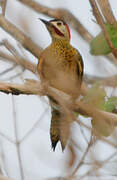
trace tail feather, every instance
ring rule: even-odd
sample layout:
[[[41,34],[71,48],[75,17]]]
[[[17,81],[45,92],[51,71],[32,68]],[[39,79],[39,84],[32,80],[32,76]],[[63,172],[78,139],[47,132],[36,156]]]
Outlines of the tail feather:
[[[69,138],[70,129],[70,125],[68,121],[66,121],[68,120],[63,118],[61,119],[60,128],[60,139],[62,150],[63,152],[65,148],[68,140]]]
[[[59,139],[55,141],[53,141],[51,142],[53,151],[55,151],[56,146],[59,140]]]
[[[59,122],[60,116],[60,112],[57,110],[53,108],[52,111],[52,117],[51,121],[50,134],[51,142],[53,151],[55,151],[56,146],[58,142],[60,139],[59,123],[60,121]]]
[[[54,108],[52,110],[52,117],[51,121],[50,134],[51,143],[53,151],[55,151],[55,149],[57,145],[58,141],[60,141],[62,149],[63,152],[66,146],[67,142],[67,141],[69,137],[70,128],[70,124],[68,120],[68,118],[66,118],[63,114],[63,113],[58,110]]]

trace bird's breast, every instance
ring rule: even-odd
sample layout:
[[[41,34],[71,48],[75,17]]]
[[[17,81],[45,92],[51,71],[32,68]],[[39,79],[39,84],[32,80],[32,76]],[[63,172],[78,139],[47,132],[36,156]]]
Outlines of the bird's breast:
[[[50,50],[45,56],[44,58],[43,73],[46,79],[49,83],[52,86],[64,92],[69,94],[74,97],[77,97],[79,94],[79,82],[77,70],[76,63],[71,54],[70,55],[63,53],[61,53],[61,55],[53,53]]]

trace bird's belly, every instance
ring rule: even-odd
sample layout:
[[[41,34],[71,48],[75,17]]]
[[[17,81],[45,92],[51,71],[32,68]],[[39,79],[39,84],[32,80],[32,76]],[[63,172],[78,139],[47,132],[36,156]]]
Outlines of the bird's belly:
[[[72,96],[72,97],[77,98],[79,96],[80,90],[80,84],[78,79],[78,75],[77,74],[73,72],[69,72],[64,69],[61,70],[58,68],[59,69],[55,68],[50,68],[50,70],[48,66],[46,70],[46,66],[45,65],[44,74],[46,79],[49,83],[52,86]]]

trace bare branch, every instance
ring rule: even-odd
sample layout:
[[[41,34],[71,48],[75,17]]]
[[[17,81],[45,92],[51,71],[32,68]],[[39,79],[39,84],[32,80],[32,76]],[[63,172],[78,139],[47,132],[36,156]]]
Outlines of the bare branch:
[[[27,80],[26,79],[26,83],[24,85],[16,84],[1,82],[0,80],[0,91],[5,93],[8,94],[10,93],[14,95],[26,94],[27,95],[35,95],[33,94],[37,95],[41,95],[42,93],[42,88],[39,82],[38,81],[30,80],[31,81]]]
[[[98,109],[93,107],[93,106],[90,105],[89,107],[89,105],[84,103],[80,101],[76,101],[76,109],[78,108],[82,110],[82,112],[85,111],[83,112],[89,116],[89,117],[93,117],[94,119],[98,119],[97,118],[104,121],[109,122],[110,122],[111,125],[116,126],[117,124],[117,115],[113,113],[103,111],[99,110]]]
[[[8,68],[1,72],[0,71],[0,76],[4,75],[9,72],[13,70],[16,66],[16,65],[15,63],[12,67]]]
[[[0,91],[4,92],[5,93],[11,93],[15,95],[23,94],[27,94],[27,95],[31,94],[40,95],[47,95],[51,96],[57,100],[60,104],[60,105],[64,106],[69,109],[74,111],[78,111],[79,112],[81,108],[82,113],[83,111],[84,113],[84,114],[89,116],[90,117],[94,117],[92,118],[97,119],[97,117],[106,121],[112,122],[112,124],[116,126],[117,124],[117,115],[112,113],[102,111],[95,108],[90,105],[84,103],[80,101],[77,101],[74,103],[69,95],[64,93],[65,92],[59,91],[59,90],[49,86],[44,89],[45,87],[37,81],[33,80],[27,80],[25,84],[24,85],[20,85],[8,83],[0,82]]]
[[[26,59],[21,56],[13,46],[11,43],[6,40],[4,40],[3,42],[2,40],[2,45],[4,45],[15,57],[16,58],[11,58],[11,57],[1,52],[0,51],[0,56],[5,57],[11,61],[15,62],[16,64],[20,65],[26,69],[27,69],[36,74],[37,70],[37,68],[35,64],[30,62]]]
[[[0,4],[2,9],[2,15],[5,16],[5,13],[7,0],[1,0]]]
[[[88,84],[92,84],[96,82],[97,81],[98,81],[102,84],[106,86],[116,87],[117,85],[117,75],[115,75],[108,77],[100,77],[86,74],[84,74],[84,81]]]
[[[28,136],[29,138],[29,136],[33,131],[35,129],[39,126],[38,125],[42,118],[44,118],[44,116],[47,112],[49,109],[50,108],[46,108],[39,118],[34,124],[31,128],[24,136],[19,142],[21,144]]]
[[[102,12],[107,22],[107,23],[112,24],[113,24],[117,21],[116,20],[114,16],[111,8],[108,0],[98,0],[98,5],[99,3]]]
[[[16,142],[16,149],[18,157],[18,160],[20,172],[21,180],[24,180],[24,176],[23,167],[21,155],[20,145],[18,139],[18,130],[17,121],[15,120],[17,120],[16,116],[15,105],[15,101],[13,96],[12,97],[13,114],[13,119],[14,127]]]
[[[3,15],[0,15],[0,26],[7,32],[13,36],[13,38],[14,38],[20,42],[24,48],[31,52],[32,54],[38,58],[39,58],[40,54],[40,53],[42,49],[28,37],[20,30],[14,25],[7,20]]]
[[[86,157],[87,153],[88,153],[90,148],[92,144],[92,132],[91,135],[90,140],[86,149],[85,152],[84,152],[82,157],[79,163],[78,164],[70,177],[70,179],[73,178],[73,177],[77,172],[82,165],[84,160]]]

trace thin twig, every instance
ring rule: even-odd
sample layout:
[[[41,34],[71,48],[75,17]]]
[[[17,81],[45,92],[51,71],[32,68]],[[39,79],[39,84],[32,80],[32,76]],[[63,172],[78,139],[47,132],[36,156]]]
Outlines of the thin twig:
[[[110,156],[108,156],[110,157],[105,160],[101,162],[98,162],[94,164],[95,166],[94,165],[92,169],[91,169],[82,176],[81,176],[79,180],[81,180],[90,175],[92,175],[90,174],[95,172],[93,171],[96,171],[101,168],[107,163],[109,163],[107,162],[111,160],[109,159],[112,159],[116,154],[117,156],[117,151],[115,152]]]
[[[26,69],[22,69],[22,71],[14,75],[9,77],[9,78],[2,79],[2,81],[11,81],[16,78],[22,75],[25,70]]]
[[[117,75],[115,75],[107,77],[100,77],[93,75],[84,74],[84,79],[83,77],[85,83],[86,82],[88,84],[92,84],[96,83],[96,81],[100,82],[102,85],[109,86],[113,87],[113,88],[117,86]]]
[[[98,135],[97,138],[103,142],[111,146],[116,149],[117,149],[117,144],[114,143],[106,138],[102,136]],[[82,122],[78,120],[76,121],[79,125],[79,123],[84,127],[91,132],[91,131],[94,131],[92,132],[96,134],[97,133],[96,130],[93,129],[93,130],[92,129],[92,128]]]
[[[16,144],[16,142],[3,133],[1,132],[0,131],[0,136],[11,143]]]
[[[1,146],[1,151],[0,149],[1,153],[1,160],[0,158],[1,162],[2,166],[1,164],[1,169],[2,173],[1,174],[6,176],[9,177],[7,166],[5,162],[4,149],[3,151],[2,143],[0,144]]]
[[[39,118],[32,127],[24,136],[21,140],[19,140],[20,145],[28,136],[29,138],[29,136],[34,130],[34,129],[38,127],[38,125],[42,118],[44,118],[44,115],[48,112],[46,111],[50,109],[48,108],[46,108]]]
[[[8,68],[1,72],[0,71],[0,76],[4,75],[9,72],[13,70],[16,66],[16,65],[15,63],[12,67]]]
[[[70,177],[70,179],[73,177],[82,165],[84,160],[86,157],[87,153],[88,153],[90,148],[92,144],[92,132],[91,135],[90,140],[86,149],[81,159],[78,163],[78,164]]]
[[[13,118],[14,126],[15,134],[16,142],[16,146],[18,158],[19,166],[20,170],[21,180],[24,180],[24,176],[23,167],[21,156],[20,145],[18,139],[18,129],[16,119],[16,117],[15,104],[13,96],[12,97],[13,114]]]
[[[26,59],[21,56],[15,48],[9,41],[5,40],[2,41],[2,45],[4,45],[8,50],[9,51],[12,53],[15,58],[10,58],[10,61],[12,61],[16,63],[16,64],[20,64],[22,67],[27,69],[34,73],[36,73],[37,69],[36,65],[35,64],[30,62]],[[3,52],[1,56],[1,52],[0,55],[0,56],[4,57],[5,56],[8,60],[9,56],[6,55],[6,57],[4,53]]]

